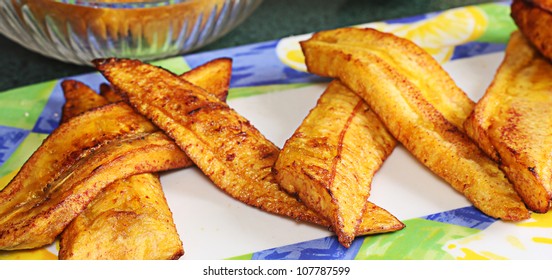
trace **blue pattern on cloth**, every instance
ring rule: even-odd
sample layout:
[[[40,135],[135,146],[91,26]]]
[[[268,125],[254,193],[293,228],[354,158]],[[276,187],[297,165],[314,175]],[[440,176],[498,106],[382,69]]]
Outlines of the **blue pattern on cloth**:
[[[485,214],[476,208],[472,206],[462,208],[454,209],[449,211],[433,214],[423,217],[424,219],[446,223],[477,229],[483,230],[498,220]]]
[[[350,260],[354,259],[363,243],[364,238],[356,238],[348,249],[342,246],[335,235],[329,237],[303,242],[266,250],[254,253],[251,260]]]
[[[493,53],[504,51],[505,47],[505,44],[498,43],[478,42],[470,42],[465,44],[459,45],[455,47],[451,60],[473,57],[480,55],[488,54]]]
[[[228,57],[233,60],[232,73],[231,88],[237,87],[258,86],[282,84],[307,83],[317,83],[324,79],[309,73],[298,71],[287,66],[281,62],[276,53],[275,49],[279,40],[270,41],[232,48],[212,51],[205,53],[192,54],[184,57],[189,66],[193,68],[213,59],[223,57]]]
[[[17,128],[12,127],[0,126],[0,166],[7,161],[13,153],[29,134],[28,130]]]

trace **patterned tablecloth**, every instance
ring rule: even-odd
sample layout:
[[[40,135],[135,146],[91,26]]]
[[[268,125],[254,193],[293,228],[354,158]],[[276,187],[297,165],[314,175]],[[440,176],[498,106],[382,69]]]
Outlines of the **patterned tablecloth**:
[[[405,229],[394,233],[357,238],[349,249],[342,247],[331,233],[317,228],[296,229],[297,223],[244,206],[221,194],[195,170],[180,171],[162,175],[163,184],[186,250],[185,259],[227,258],[232,259],[546,259],[552,257],[552,214],[533,214],[530,220],[517,223],[506,223],[486,216],[473,207],[462,197],[412,159],[402,148],[398,147],[374,178],[372,200],[398,217],[407,225]],[[181,73],[217,57],[232,57],[233,70],[229,104],[246,117],[271,140],[281,147],[316,101],[328,80],[306,73],[298,42],[311,36],[307,34],[278,40],[166,59],[155,63],[176,73]],[[503,55],[504,46],[515,26],[509,15],[509,2],[465,7],[413,17],[365,24],[361,27],[372,27],[410,39],[425,49],[439,61],[463,90],[474,100],[479,99],[490,82]],[[29,156],[59,124],[61,107],[64,101],[60,86],[61,79],[0,92],[0,188],[6,185]],[[209,195],[204,193],[205,205],[192,205],[187,210],[178,196],[186,197],[188,193],[178,188],[184,181],[192,183],[198,181],[223,204],[219,210],[231,214],[223,217],[219,214],[187,216],[181,213],[209,206]],[[56,259],[57,243],[47,247],[26,251],[0,252],[0,259]],[[96,89],[105,80],[98,72],[66,78],[77,79]],[[243,218],[249,214],[262,216],[263,225],[235,222],[241,220],[252,221],[254,217]],[[285,232],[286,238],[280,239],[281,232]],[[269,227],[279,228],[274,233]],[[211,220],[213,224],[206,224],[205,220]]]

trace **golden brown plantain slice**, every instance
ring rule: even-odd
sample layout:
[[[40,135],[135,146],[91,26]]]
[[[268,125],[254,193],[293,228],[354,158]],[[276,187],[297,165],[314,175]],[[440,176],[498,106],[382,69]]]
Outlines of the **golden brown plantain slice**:
[[[217,58],[195,68],[180,75],[179,77],[201,88],[217,97],[222,101],[226,102],[227,97],[230,85],[232,69],[232,60],[229,58]],[[113,102],[122,100],[121,96],[115,92],[111,86],[105,83],[100,86],[100,94],[110,101]]]
[[[287,140],[274,166],[273,170],[280,186],[290,193],[298,196],[301,201],[330,221],[340,241],[345,247],[349,247],[355,237],[359,224],[362,219],[369,196],[373,176],[395,147],[396,142],[363,100],[337,80],[333,80],[316,104],[290,139]],[[385,220],[392,222],[386,225],[391,230],[403,229],[404,225],[390,214]]]
[[[329,226],[328,222],[279,188],[271,172],[271,168],[280,150],[267,139],[243,117],[238,114],[225,103],[204,91],[160,68],[136,60],[108,59],[95,61],[97,67],[110,82],[140,113],[144,114],[169,135],[186,153],[199,168],[220,188],[236,199],[250,205],[272,213],[288,216],[296,219]]]
[[[208,62],[180,75],[179,77],[201,88],[215,96],[222,101],[226,102],[231,79],[232,67],[232,60],[229,58],[218,58]]]
[[[506,49],[504,60],[498,70],[492,83],[481,100],[477,104],[474,111],[465,124],[468,135],[481,145],[483,150],[499,159],[502,168],[529,209],[541,213],[548,212],[552,191],[552,160],[549,154],[549,149],[552,145],[552,138],[551,134],[552,126],[552,64],[535,49],[520,32],[516,31],[512,34]]]
[[[99,95],[95,92],[89,87],[81,82],[74,80],[64,80],[61,85],[64,95],[66,101],[62,108],[62,115],[61,122],[65,122],[72,117],[89,110],[95,108],[105,105],[109,103],[106,99]]]
[[[49,135],[43,143],[25,163],[17,174],[0,193],[0,216],[4,216],[26,200],[35,197],[43,195],[43,188],[48,185],[61,174],[77,161],[95,148],[124,135],[146,133],[157,131],[156,127],[140,115],[135,113],[131,107],[124,103],[114,103],[85,113],[71,119],[57,128],[53,133]]]
[[[62,117],[61,122],[65,122],[69,119],[83,112],[112,103],[123,101],[122,97],[114,91],[110,84],[104,83],[100,84],[100,90],[99,95],[84,83],[71,79],[63,81],[61,85],[66,101],[62,108]],[[221,100],[226,101],[231,80],[232,62],[231,58],[218,58],[208,62],[180,75],[181,78],[203,89],[212,94]]]
[[[112,85],[110,85],[106,83],[102,83],[101,85],[100,83],[100,89],[99,95],[101,96],[110,103],[114,103],[116,102],[123,101],[123,98],[118,94],[117,94],[111,86]]]
[[[552,21],[552,0],[513,0],[511,4],[511,11],[510,15],[522,33],[526,38],[541,54],[551,60],[552,60],[552,28],[550,28]]]
[[[145,173],[118,180],[110,185],[92,201],[84,211],[75,218],[63,232],[60,239],[59,259],[117,259],[121,260],[126,259],[178,259],[184,252],[171,214],[157,174]]]
[[[18,201],[13,207],[7,208],[2,204],[3,214],[0,218],[0,250],[9,250],[33,248],[52,243],[56,237],[88,204],[95,197],[110,183],[136,174],[166,170],[181,167],[188,159],[173,141],[161,132],[157,131],[152,133],[140,133],[128,135],[107,143],[91,151],[87,156],[76,162],[62,174],[49,184],[43,183],[40,190],[24,199]]]
[[[163,69],[134,60],[118,59],[95,60],[97,67],[102,73],[129,101],[138,111],[147,116],[171,137],[172,137],[202,171],[220,188],[234,198],[251,206],[257,207],[265,211],[325,226],[331,226],[328,221],[279,188],[271,171],[279,152],[278,148],[266,138],[244,118],[237,113],[226,104],[202,90],[176,77]],[[377,233],[382,224],[369,218],[362,222],[363,227],[359,228],[358,234]]]
[[[486,156],[470,138],[463,132],[462,125],[473,107],[473,102],[468,99],[449,76],[431,56],[410,41],[371,29],[344,28],[335,30],[319,32],[310,39],[301,43],[309,71],[316,74],[337,78],[362,97],[379,117],[394,137],[406,147],[418,160],[460,192],[479,209],[488,215],[497,218],[516,221],[528,218],[530,214],[512,186],[496,163]]]
[[[385,233],[397,231],[402,229],[406,226],[401,222],[394,216],[386,210],[368,201],[367,201],[365,205],[362,219],[357,227],[356,236],[359,236],[375,234]]]

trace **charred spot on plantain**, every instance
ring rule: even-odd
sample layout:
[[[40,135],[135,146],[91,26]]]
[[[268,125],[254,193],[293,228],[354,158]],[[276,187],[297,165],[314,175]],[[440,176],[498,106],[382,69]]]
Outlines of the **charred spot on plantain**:
[[[450,126],[452,127],[448,127],[446,130],[446,132],[451,133],[461,133],[459,128],[455,126]]]
[[[506,147],[508,150],[514,157],[518,157],[519,155],[519,154],[518,150],[515,149],[509,146]]]
[[[196,95],[194,95],[191,93],[185,92],[188,93],[181,96],[179,96],[178,101],[179,102],[172,102],[175,104],[182,104],[185,106],[192,106],[198,103],[199,99]],[[168,99],[171,100],[173,100],[172,99],[167,96]]]
[[[278,154],[272,151],[270,151],[262,150],[260,156],[261,159],[265,159],[274,157],[278,155]]]
[[[175,111],[180,111],[182,109],[182,105],[178,103],[172,103],[170,106],[171,109]]]
[[[202,108],[203,107],[199,107],[199,108],[194,109],[187,112],[188,117],[189,116],[192,116],[198,113]]]
[[[230,109],[225,103],[211,102],[205,102],[202,104],[200,103],[196,105],[197,102],[193,104],[199,107],[192,109],[187,112],[187,115],[190,116],[197,114],[200,111],[210,112],[213,111],[226,111]],[[192,106],[191,102],[190,104],[184,104],[187,106]]]
[[[536,176],[537,174],[535,170],[537,168],[534,166],[530,167],[527,168],[529,172],[530,172],[534,175]]]
[[[247,138],[247,133],[245,131],[241,131],[237,133],[236,136],[243,138]]]
[[[233,153],[229,154],[227,154],[226,157],[226,161],[232,161],[235,159],[236,155]]]

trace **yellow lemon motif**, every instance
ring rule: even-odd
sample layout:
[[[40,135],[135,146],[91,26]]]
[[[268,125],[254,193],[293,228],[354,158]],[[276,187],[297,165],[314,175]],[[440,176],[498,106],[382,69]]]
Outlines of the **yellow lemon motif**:
[[[276,47],[276,53],[281,62],[290,67],[294,69],[299,71],[306,72],[305,59],[300,46],[299,42],[310,38],[313,34],[308,34],[304,35],[296,36],[284,38],[279,41]]]
[[[0,252],[0,260],[56,260],[58,259],[57,255],[51,252],[45,248],[39,248],[37,249],[20,250],[14,251],[4,251]]]
[[[552,212],[544,214],[532,214],[532,218],[526,221],[515,223],[497,221],[482,231],[473,235],[453,240],[449,240],[442,249],[446,251],[455,259],[479,259],[483,258],[492,259],[548,259],[552,258],[552,251],[549,249],[552,244],[552,233],[550,229],[552,226]],[[534,252],[538,252],[537,256]]]
[[[488,25],[488,21],[487,16],[484,11],[475,6],[468,6],[449,10],[432,17],[413,23],[390,23],[378,22],[354,26],[359,28],[368,27],[384,32],[392,33],[400,37],[406,38],[412,41],[424,49],[435,58],[438,62],[443,63],[451,59],[455,46],[475,40],[483,35]],[[312,34],[285,38],[280,40],[276,48],[276,52],[280,60],[286,65],[294,69],[301,71],[307,71],[304,62],[304,58],[300,48],[299,41],[308,39]]]
[[[475,40],[483,35],[488,25],[488,20],[486,15],[480,8],[473,6],[468,6],[449,10],[441,13],[436,16],[410,24],[390,24],[380,23],[361,25],[363,27],[372,27],[384,32],[390,32],[400,37],[407,38],[423,48],[441,63],[448,61],[452,56],[455,46]]]

